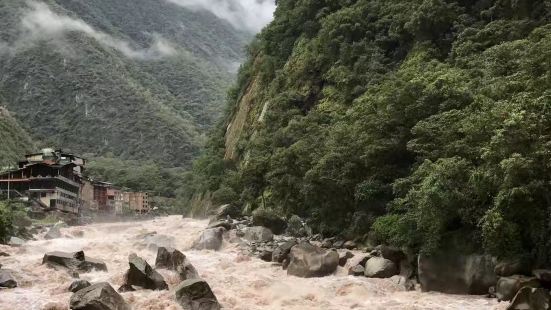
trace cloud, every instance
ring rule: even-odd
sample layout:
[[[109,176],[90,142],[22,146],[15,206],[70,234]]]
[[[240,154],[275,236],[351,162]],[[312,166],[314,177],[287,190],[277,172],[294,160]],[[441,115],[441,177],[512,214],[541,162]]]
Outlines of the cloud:
[[[168,1],[187,8],[197,10],[201,9],[209,11],[218,17],[229,22],[236,28],[249,31],[254,33],[258,32],[271,21],[276,7],[275,0],[166,0]]]
[[[176,50],[168,41],[157,35],[153,35],[153,41],[150,47],[145,49],[136,49],[129,42],[115,38],[110,35],[95,29],[82,20],[58,14],[52,11],[46,4],[33,1],[27,1],[29,9],[25,11],[21,19],[21,26],[22,34],[15,46],[21,46],[30,43],[42,40],[53,40],[63,38],[67,33],[74,32],[79,32],[87,35],[103,45],[114,49],[120,52],[124,55],[130,58],[143,60],[163,58],[175,54]],[[2,49],[2,44],[0,41],[0,49]]]

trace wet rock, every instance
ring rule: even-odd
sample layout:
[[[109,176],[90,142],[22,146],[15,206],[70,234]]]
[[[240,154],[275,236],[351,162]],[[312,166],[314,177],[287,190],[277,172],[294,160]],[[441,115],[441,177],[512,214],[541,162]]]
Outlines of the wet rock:
[[[84,288],[91,286],[91,283],[85,280],[76,280],[71,283],[68,289],[69,291],[74,293]]]
[[[231,218],[237,218],[241,216],[241,210],[239,207],[228,204],[226,204],[219,207],[218,208],[216,212],[214,217],[217,219],[225,219],[229,216]]]
[[[418,262],[418,274],[422,291],[438,291],[446,293],[461,294],[476,294],[481,295],[488,292],[489,287],[495,285],[497,281],[497,277],[494,271],[496,264],[495,258],[487,255],[464,255],[452,252],[448,252],[431,256],[423,255],[419,255]]]
[[[323,248],[332,248],[333,246],[333,238],[327,238],[322,241],[321,246]]]
[[[254,226],[260,226],[268,228],[274,234],[279,235],[285,232],[287,225],[286,221],[280,217],[271,212],[260,212],[254,211],[252,221]]]
[[[395,275],[391,277],[390,276],[390,281],[392,281],[392,282],[406,291],[411,291],[415,289],[415,283],[410,280],[407,277],[399,275]]]
[[[215,221],[211,221],[207,227],[207,229],[219,228],[220,227],[224,228],[224,229],[229,231],[232,227],[232,223],[230,221],[226,220],[213,220]]]
[[[59,227],[54,226],[50,228],[46,234],[45,233],[44,239],[48,240],[60,238],[62,237]]]
[[[84,252],[80,251],[75,253],[61,252],[50,252],[45,254],[43,258],[42,264],[46,264],[52,267],[60,266],[73,270],[84,272],[89,272],[95,269],[101,271],[107,271],[107,266],[103,261],[96,259],[84,256]]]
[[[348,273],[349,275],[358,276],[363,276],[365,272],[365,268],[361,265],[356,265],[349,268]]]
[[[148,264],[145,260],[133,253],[129,257],[129,269],[125,276],[125,284],[142,287],[146,289],[157,290],[161,290],[168,289],[168,286],[161,275]]]
[[[372,257],[371,255],[367,254],[358,254],[348,260],[348,264],[351,266],[354,266],[359,265],[363,267],[365,267],[366,262]]]
[[[10,237],[9,242],[8,240],[8,245],[15,247],[19,247],[24,245],[26,241],[24,239],[17,237]]]
[[[499,301],[508,301],[512,300],[517,293],[521,288],[526,286],[534,288],[540,287],[540,281],[534,277],[527,277],[519,275],[515,275],[508,277],[500,277],[496,285],[496,296]]]
[[[380,254],[380,256],[393,262],[398,265],[402,260],[406,258],[406,256],[404,252],[400,249],[396,247],[389,246],[383,245],[379,245],[376,249]]]
[[[70,299],[70,309],[77,310],[130,310],[131,308],[125,301],[122,296],[115,291],[107,282],[101,282],[82,289],[73,294]]]
[[[333,243],[332,247],[336,249],[340,249],[344,247],[345,241],[341,240],[338,240]]]
[[[1,256],[5,257],[9,257],[11,255],[5,252],[1,252],[0,250],[0,257],[3,257]]]
[[[222,244],[224,229],[222,228],[215,228],[211,229],[207,229],[203,231],[198,239],[194,243],[193,248],[197,250],[218,250],[221,248]]]
[[[396,264],[391,260],[380,257],[372,257],[366,262],[365,269],[365,273],[364,273],[366,277],[375,278],[389,278],[393,276],[398,274],[398,270]]]
[[[548,290],[541,288],[537,288],[525,287],[520,289],[514,298],[511,303],[507,308],[507,310],[546,310],[550,309],[550,295]]]
[[[514,275],[524,275],[528,276],[531,275],[531,269],[532,263],[527,259],[518,258],[511,260],[501,261],[495,266],[494,271],[497,276],[504,277],[508,277]]]
[[[533,270],[533,275],[544,284],[548,285],[551,284],[551,270],[547,269],[535,269],[537,270]]]
[[[7,288],[13,288],[17,287],[17,282],[13,275],[13,271],[9,269],[0,269],[0,287]]]
[[[336,251],[326,250],[323,249],[306,242],[302,242],[297,245],[293,246],[289,255],[290,261],[287,271],[288,275],[294,275],[294,276],[307,278],[312,277],[322,277],[334,273],[337,268],[339,260],[339,256]]]
[[[288,257],[292,247],[296,245],[297,241],[293,239],[286,242],[275,248],[272,254],[272,260],[273,262],[282,263]]]
[[[260,249],[258,256],[261,260],[268,262],[271,262],[272,260],[273,250],[266,248],[262,248],[264,249]]]
[[[195,310],[216,310],[221,309],[221,307],[207,282],[201,279],[191,279],[182,282],[176,287],[175,292],[176,300],[184,309]]]
[[[123,284],[123,285],[119,287],[118,292],[124,293],[125,292],[129,292],[136,291],[133,287],[132,285],[127,284]]]
[[[350,250],[352,250],[356,248],[357,248],[357,246],[356,242],[352,241],[347,241],[343,244],[343,248]]]
[[[256,226],[254,227],[248,227],[245,231],[245,233],[243,237],[244,239],[250,242],[256,242],[260,243],[272,241],[273,240],[273,236],[272,232],[268,228],[260,226]]]
[[[175,249],[171,248],[159,247],[155,264],[156,268],[165,268],[171,270],[177,271],[180,276],[180,279],[183,280],[189,279],[198,278],[198,274],[195,268],[189,261],[183,253]]]
[[[354,255],[354,254],[348,251],[347,251],[339,254],[339,266],[344,267],[349,259],[355,256]]]

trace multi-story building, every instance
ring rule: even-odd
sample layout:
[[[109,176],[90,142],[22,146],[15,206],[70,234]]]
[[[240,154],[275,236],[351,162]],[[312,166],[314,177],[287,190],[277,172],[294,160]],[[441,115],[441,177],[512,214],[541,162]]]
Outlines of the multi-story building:
[[[147,213],[151,211],[149,198],[149,194],[145,192],[122,192],[123,200],[123,205],[129,209],[138,213]]]

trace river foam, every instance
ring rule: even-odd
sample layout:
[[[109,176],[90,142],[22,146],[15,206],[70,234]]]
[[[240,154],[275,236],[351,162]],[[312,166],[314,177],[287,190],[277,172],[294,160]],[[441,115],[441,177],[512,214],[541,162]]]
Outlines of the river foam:
[[[322,278],[306,279],[289,276],[278,266],[243,255],[237,246],[225,243],[221,252],[189,250],[193,241],[207,225],[207,221],[170,216],[147,221],[137,222],[97,224],[60,229],[65,238],[45,240],[40,236],[19,248],[0,245],[0,250],[9,253],[10,257],[0,257],[0,264],[14,271],[20,286],[15,289],[0,290],[0,309],[53,310],[67,309],[71,294],[66,290],[73,280],[66,271],[51,269],[41,264],[44,253],[51,251],[74,251],[83,250],[87,256],[105,260],[110,272],[96,272],[81,274],[80,278],[92,282],[107,281],[116,289],[122,284],[124,272],[128,269],[128,254],[135,252],[153,265],[156,254],[156,245],[171,246],[184,252],[201,276],[209,283],[224,309],[246,310],[269,309],[303,310],[362,309],[470,309],[474,310],[491,309],[504,309],[506,305],[495,300],[477,296],[463,296],[435,293],[405,292],[388,280],[348,276],[345,269],[340,267],[336,275]],[[157,291],[141,290],[121,294],[135,310],[181,309],[173,299],[173,290],[180,280],[172,271],[160,270],[170,287],[171,291]]]

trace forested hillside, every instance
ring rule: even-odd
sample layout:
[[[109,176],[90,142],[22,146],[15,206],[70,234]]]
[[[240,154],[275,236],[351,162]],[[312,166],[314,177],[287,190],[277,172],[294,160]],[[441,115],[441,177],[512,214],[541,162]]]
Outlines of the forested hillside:
[[[34,146],[32,140],[26,131],[25,131],[2,105],[0,105],[0,172],[4,168],[13,167],[23,156],[21,155],[33,150]]]
[[[245,54],[243,48],[251,35],[234,28],[227,22],[206,11],[193,11],[163,0],[95,0],[87,1],[65,0],[31,1],[8,0],[0,2],[0,94],[16,119],[28,128],[36,141],[48,141],[52,146],[65,148],[91,158],[105,155],[117,159],[146,161],[151,160],[162,167],[186,167],[197,154],[204,141],[204,133],[221,115],[227,87],[234,81],[233,72]]]
[[[504,257],[527,254],[541,262],[550,262],[551,194],[551,9],[550,1],[470,0],[459,1],[447,0],[389,1],[377,0],[279,0],[274,21],[250,44],[248,61],[240,70],[238,83],[231,94],[229,111],[224,121],[213,133],[207,151],[195,165],[194,194],[210,193],[217,203],[234,203],[249,211],[259,208],[267,208],[286,216],[297,214],[307,218],[316,230],[326,235],[365,236],[366,240],[395,244],[428,253],[441,248],[457,236],[470,248]]]

